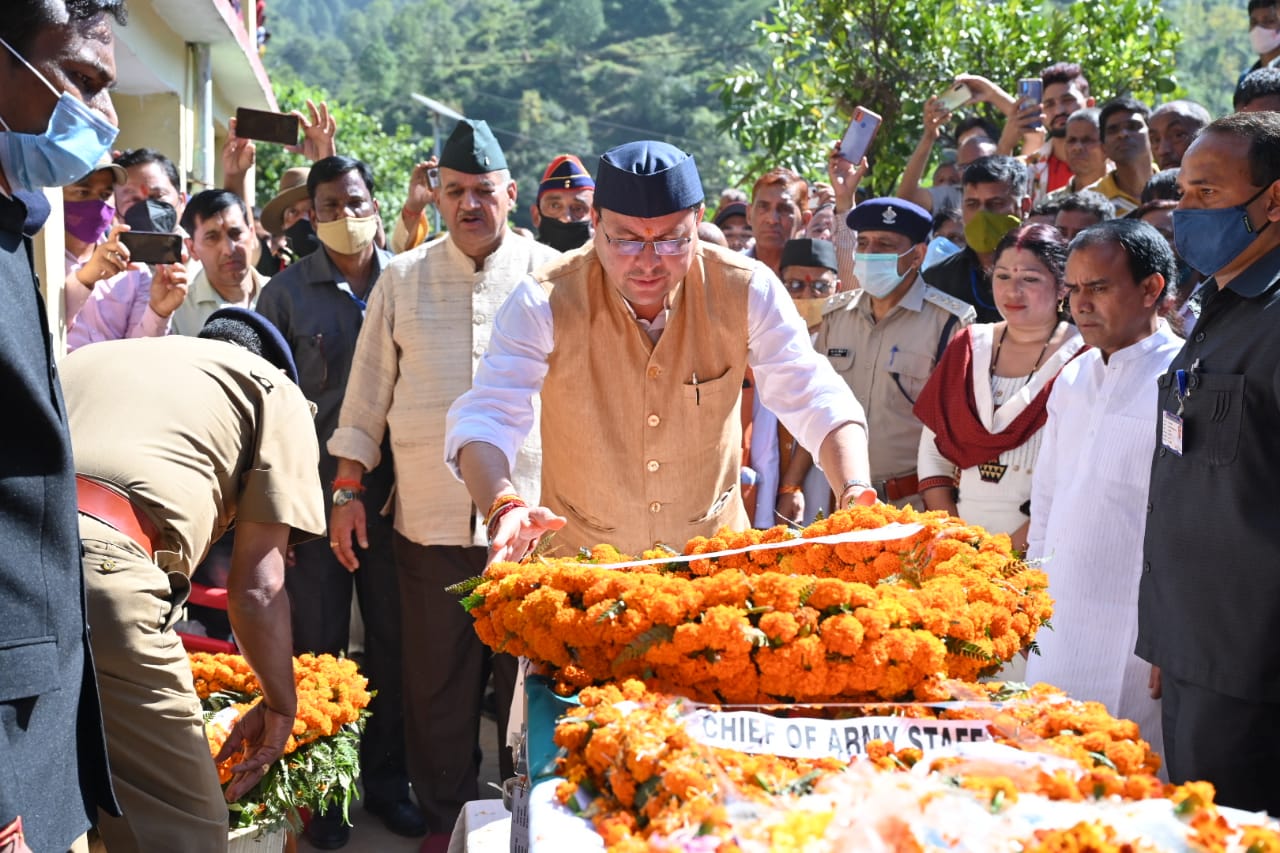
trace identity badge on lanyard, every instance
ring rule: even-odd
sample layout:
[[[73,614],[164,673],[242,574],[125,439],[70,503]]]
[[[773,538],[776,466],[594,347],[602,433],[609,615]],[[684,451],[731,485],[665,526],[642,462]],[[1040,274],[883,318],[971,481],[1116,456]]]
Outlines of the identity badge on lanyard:
[[[1167,410],[1162,411],[1161,439],[1163,447],[1179,456],[1183,456],[1184,422],[1182,417],[1186,403],[1192,393],[1191,382],[1199,366],[1199,358],[1192,364],[1190,372],[1180,369],[1175,371],[1176,394],[1178,401],[1178,409],[1176,414]]]

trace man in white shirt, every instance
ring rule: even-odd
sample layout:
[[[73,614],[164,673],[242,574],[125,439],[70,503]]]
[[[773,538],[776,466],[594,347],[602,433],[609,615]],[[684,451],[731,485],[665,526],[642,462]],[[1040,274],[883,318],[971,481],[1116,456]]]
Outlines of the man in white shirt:
[[[1157,750],[1162,743],[1160,705],[1149,693],[1150,666],[1134,654],[1138,623],[1137,602],[1148,501],[1150,460],[1155,449],[1157,382],[1183,343],[1156,313],[1167,291],[1176,284],[1176,262],[1165,238],[1145,221],[1110,220],[1081,232],[1072,243],[1065,274],[1073,318],[1090,349],[1062,369],[1048,402],[1048,419],[1033,482],[1028,555],[1043,560],[1055,602],[1053,629],[1037,635],[1041,654],[1029,657],[1026,681],[1045,681],[1063,688],[1074,698],[1104,702],[1112,714],[1138,722],[1144,738]]]
[[[669,144],[649,141],[621,145],[602,156],[596,182],[593,241],[523,279],[498,313],[489,346],[472,388],[449,409],[445,458],[487,514],[491,559],[520,559],[546,531],[557,529],[551,550],[563,554],[606,541],[635,554],[659,541],[678,547],[693,536],[750,526],[740,494],[741,424],[738,405],[745,369],[752,367],[759,397],[818,459],[842,505],[876,500],[870,487],[864,414],[848,387],[813,348],[806,329],[785,289],[766,266],[699,240],[696,230],[703,213],[703,190],[693,158]],[[520,442],[535,423],[534,395],[541,393],[542,456],[541,506],[526,506],[509,476]]]

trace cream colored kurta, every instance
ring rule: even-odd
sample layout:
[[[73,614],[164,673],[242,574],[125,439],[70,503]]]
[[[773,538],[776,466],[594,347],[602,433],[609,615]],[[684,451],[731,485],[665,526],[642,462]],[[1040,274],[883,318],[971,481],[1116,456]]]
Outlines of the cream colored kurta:
[[[475,509],[466,489],[441,462],[444,452],[446,414],[453,401],[469,390],[492,333],[494,316],[518,281],[539,266],[559,256],[553,249],[510,231],[480,271],[447,235],[397,256],[384,271],[370,297],[336,431],[326,444],[332,455],[361,462],[368,471],[378,464],[384,431],[390,427],[397,486],[394,501],[396,531],[420,545],[486,545],[482,515],[488,508]],[[536,429],[523,441],[512,471],[514,485],[531,502],[538,498],[541,457],[539,436]]]

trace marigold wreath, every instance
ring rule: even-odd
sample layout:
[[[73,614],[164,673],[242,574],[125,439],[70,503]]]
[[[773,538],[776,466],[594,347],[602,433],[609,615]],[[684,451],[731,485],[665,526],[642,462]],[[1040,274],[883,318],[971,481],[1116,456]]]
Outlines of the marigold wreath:
[[[495,564],[468,591],[462,605],[474,615],[477,634],[491,649],[526,657],[544,666],[564,693],[628,677],[642,678],[654,689],[719,703],[810,702],[839,699],[932,700],[945,696],[944,679],[972,680],[992,673],[1032,642],[1053,611],[1044,573],[1014,557],[1008,535],[994,535],[942,513],[880,505],[840,511],[805,528],[796,546],[622,570],[600,566],[626,560],[616,550],[603,545],[578,558]],[[691,539],[683,553],[695,555],[749,547],[794,537],[785,527]],[[921,524],[915,534],[897,541],[830,544],[806,543],[802,540],[892,524]],[[657,549],[644,558],[663,556]]]

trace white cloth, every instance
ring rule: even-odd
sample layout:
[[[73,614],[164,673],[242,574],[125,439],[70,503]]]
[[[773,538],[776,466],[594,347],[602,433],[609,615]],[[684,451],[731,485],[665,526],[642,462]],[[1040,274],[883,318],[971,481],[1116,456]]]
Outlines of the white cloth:
[[[977,465],[960,471],[958,513],[961,518],[995,533],[1011,533],[1028,520],[1020,508],[1031,497],[1033,473],[1039,452],[1043,430],[1039,430],[1020,446],[1001,454],[997,462],[1007,467],[999,482],[985,482]],[[971,326],[973,391],[978,417],[989,432],[997,433],[1006,428],[1022,413],[1043,388],[1085,344],[1074,328],[1058,349],[1037,369],[1029,382],[1017,377],[1009,381],[996,376],[996,390],[1003,390],[1006,399],[996,404],[991,371],[995,324],[976,324]],[[937,450],[935,432],[925,427],[922,433],[918,461],[918,476],[922,479],[939,476],[952,476],[957,468]]]
[[[1157,435],[1157,382],[1183,343],[1162,319],[1155,334],[1115,353],[1104,363],[1100,350],[1086,352],[1062,370],[1050,397],[1043,444],[1034,479],[1028,555],[1043,560],[1055,606],[1051,630],[1041,630],[1036,637],[1042,654],[1028,660],[1027,680],[1054,683],[1076,698],[1103,702],[1113,715],[1134,720],[1154,749],[1161,749],[1160,704],[1148,695],[1149,665],[1134,654],[1138,622],[1138,594],[1149,489],[1149,473]]]
[[[762,405],[758,396],[753,399],[751,459],[757,474],[756,506],[752,524],[756,529],[766,529],[785,523],[775,515],[781,474],[777,416]],[[805,525],[813,523],[819,511],[829,514],[832,489],[823,471],[814,463],[803,480],[804,510],[801,523]]]
[[[487,442],[502,450],[512,465],[517,447],[534,424],[535,412],[530,402],[541,388],[554,342],[552,309],[546,291],[533,277],[524,278],[495,316],[489,347],[480,364],[471,390],[454,403],[448,414],[445,460],[458,477],[457,456],[462,446],[473,441]],[[748,365],[753,369],[759,398],[815,456],[827,434],[850,421],[865,424],[865,414],[844,381],[816,351],[788,293],[771,271],[759,263],[750,283],[748,298]]]

